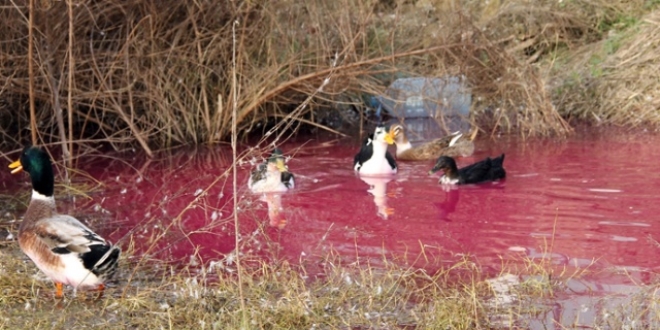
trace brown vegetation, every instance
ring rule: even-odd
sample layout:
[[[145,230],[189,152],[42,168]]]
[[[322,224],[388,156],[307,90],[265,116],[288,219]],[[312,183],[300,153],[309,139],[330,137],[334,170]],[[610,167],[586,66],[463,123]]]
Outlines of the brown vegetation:
[[[140,145],[144,150],[178,144],[216,143],[232,136],[232,118],[238,121],[239,134],[266,133],[267,122],[321,126],[316,111],[340,103],[360,106],[363,93],[381,93],[398,75],[466,75],[474,96],[472,113],[475,124],[491,132],[516,132],[523,135],[564,135],[572,129],[565,120],[575,118],[615,124],[642,125],[657,123],[657,65],[653,58],[658,38],[657,15],[652,11],[641,23],[635,20],[656,5],[654,1],[631,1],[620,4],[587,0],[395,1],[176,1],[170,0],[116,1],[36,1],[31,11],[27,0],[7,2],[0,13],[0,75],[2,79],[0,127],[4,147],[14,147],[37,135],[40,143],[74,142],[85,146],[101,142],[117,147]],[[87,326],[155,328],[197,325],[201,328],[251,328],[418,327],[463,329],[523,326],[539,311],[551,310],[544,298],[563,283],[529,280],[515,290],[523,299],[507,307],[489,304],[493,292],[484,280],[487,276],[468,259],[432,275],[390,264],[385,268],[345,265],[329,256],[323,262],[329,271],[322,282],[305,278],[305,270],[283,264],[247,264],[244,269],[192,268],[162,271],[157,279],[147,263],[125,265],[121,288],[111,288],[107,298],[93,303],[71,298],[51,311],[46,282],[25,275],[37,272],[32,265],[21,260],[16,244],[0,251],[3,257],[1,302],[8,306],[0,327],[33,328]],[[551,271],[527,259],[523,273],[546,279]],[[630,316],[623,312],[619,318],[601,321],[625,324]],[[508,317],[508,324],[492,319],[500,314]],[[638,311],[633,320],[647,316],[646,310]],[[1,226],[9,228],[16,222],[12,219]],[[124,263],[135,254],[126,251]],[[233,102],[234,87],[240,96]],[[655,313],[648,324],[657,324]],[[0,199],[12,211],[17,208]],[[30,94],[35,104],[31,115]],[[246,257],[238,247],[239,260]],[[239,159],[234,152],[232,165]],[[458,282],[456,273],[465,274]]]
[[[581,47],[574,52],[575,55],[560,62],[553,69],[555,92],[553,98],[565,117],[586,120],[602,124],[611,124],[628,127],[657,127],[660,122],[660,62],[657,57],[660,46],[660,12],[654,11],[640,18],[628,17],[620,22],[621,28],[611,31],[607,38],[598,42]]]
[[[239,133],[256,132],[268,118],[315,124],[314,110],[341,102],[358,103],[362,94],[382,92],[396,75],[427,75],[466,74],[475,99],[472,112],[482,128],[517,131],[525,135],[563,134],[571,129],[561,117],[572,117],[573,107],[554,106],[538,61],[554,57],[558,50],[571,50],[580,45],[597,41],[625,14],[631,17],[649,9],[648,0],[613,4],[588,1],[471,1],[455,2],[439,1],[395,2],[315,1],[145,1],[36,1],[30,17],[29,1],[11,1],[0,11],[0,34],[5,42],[0,47],[3,107],[0,111],[4,141],[14,147],[27,139],[30,116],[29,63],[33,63],[35,122],[40,142],[47,143],[67,139],[82,142],[104,141],[116,145],[139,143],[143,147],[218,142],[230,135],[233,45],[232,28],[236,28],[236,61]],[[310,105],[290,115],[293,109],[312,94]],[[32,16],[33,49],[30,55],[30,20]],[[572,99],[574,90],[565,90],[564,99]]]

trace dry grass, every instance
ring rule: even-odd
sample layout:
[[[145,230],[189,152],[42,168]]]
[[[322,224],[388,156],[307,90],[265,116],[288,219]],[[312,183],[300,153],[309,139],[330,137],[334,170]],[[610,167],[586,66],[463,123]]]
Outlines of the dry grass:
[[[523,259],[503,265],[502,274],[486,274],[468,258],[434,274],[413,268],[403,268],[394,261],[387,262],[384,268],[344,262],[335,254],[319,261],[327,271],[320,277],[308,275],[303,267],[292,266],[285,262],[265,263],[244,267],[242,293],[245,300],[245,311],[241,308],[234,264],[222,261],[207,267],[168,268],[164,265],[146,264],[138,266],[123,259],[117,285],[110,287],[103,298],[97,300],[95,294],[79,292],[74,298],[70,290],[63,301],[52,299],[53,287],[18,250],[14,243],[0,250],[2,260],[0,301],[3,305],[0,328],[21,328],[40,329],[85,327],[159,329],[165,328],[242,329],[243,313],[249,314],[249,329],[396,329],[400,328],[451,329],[528,328],[531,323],[554,325],[552,319],[562,316],[554,314],[554,295],[565,290],[564,284],[589,270],[582,269],[575,273],[557,271],[542,265],[546,261]],[[649,288],[634,296],[635,305],[624,304],[618,309],[603,310],[594,324],[616,329],[628,325],[646,326],[660,323],[660,316],[656,312],[657,297],[653,289]],[[505,293],[499,295],[487,278],[517,278],[505,288]]]
[[[70,140],[88,145],[105,141],[117,148],[135,144],[148,151],[155,146],[212,143],[228,139],[233,105],[238,107],[238,129],[241,135],[265,133],[264,124],[284,121],[317,125],[322,121],[318,109],[347,109],[337,103],[354,104],[359,112],[364,93],[381,93],[395,77],[411,75],[466,75],[475,100],[472,111],[476,123],[485,129],[533,135],[561,135],[571,130],[548,96],[546,79],[534,63],[556,55],[558,49],[570,49],[599,40],[616,23],[621,11],[637,16],[649,5],[642,0],[613,5],[591,1],[525,1],[521,0],[481,1],[353,2],[297,1],[137,1],[76,1],[69,7],[64,1],[35,1],[32,44],[27,37],[30,29],[28,1],[10,1],[0,14],[0,33],[7,42],[0,45],[0,69],[2,101],[0,134],[7,145],[16,146],[30,138],[29,93],[33,90],[35,105],[34,131],[42,144]],[[237,23],[237,105],[231,101],[232,26]],[[310,95],[314,95],[309,106],[292,117],[289,112]],[[30,88],[29,62],[34,64],[34,87]],[[328,78],[328,83],[319,93],[318,88]],[[34,46],[31,62],[28,46]]]
[[[657,55],[660,43],[660,11],[656,10],[641,18],[624,17],[620,24],[623,28],[611,32],[607,38],[597,43],[583,47],[577,51],[575,56],[556,68],[554,74],[557,86],[555,96],[556,102],[564,114],[573,118],[584,119],[601,124],[612,124],[620,126],[635,127],[651,126],[657,128],[660,123],[660,80],[658,76],[660,65]]]
[[[504,308],[522,319],[529,316],[524,305],[517,302],[510,306],[497,306],[489,303],[492,293],[474,264],[466,260],[434,275],[430,275],[421,270],[401,268],[390,262],[385,269],[343,264],[337,256],[322,261],[327,272],[320,278],[307,277],[304,270],[284,263],[259,265],[245,268],[243,290],[247,310],[241,310],[235,273],[227,271],[236,267],[191,268],[155,271],[147,266],[141,266],[133,280],[128,283],[126,274],[132,266],[123,263],[119,286],[108,289],[104,298],[95,300],[95,294],[79,292],[75,298],[69,293],[65,300],[54,304],[50,283],[32,275],[36,273],[32,264],[24,260],[15,246],[2,250],[2,290],[0,300],[5,307],[0,322],[1,328],[64,328],[98,326],[106,328],[192,328],[235,329],[241,328],[243,311],[249,314],[251,329],[265,329],[406,328],[443,328],[462,329],[489,328],[497,323],[488,317]],[[543,294],[532,296],[528,291],[527,295],[542,305]]]

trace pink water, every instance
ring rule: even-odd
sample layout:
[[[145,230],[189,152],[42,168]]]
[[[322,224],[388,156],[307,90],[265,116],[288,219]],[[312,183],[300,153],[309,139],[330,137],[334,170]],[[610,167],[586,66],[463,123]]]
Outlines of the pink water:
[[[660,240],[659,214],[660,173],[656,155],[660,154],[660,136],[647,133],[605,132],[577,133],[566,140],[541,141],[512,138],[478,140],[475,156],[459,160],[459,167],[484,157],[506,153],[505,166],[508,176],[504,182],[471,186],[445,191],[427,173],[433,162],[399,162],[399,174],[391,179],[361,179],[352,171],[352,158],[359,146],[353,141],[290,143],[281,146],[285,153],[294,156],[287,162],[297,181],[295,191],[262,199],[246,190],[247,176],[253,165],[247,162],[240,167],[238,176],[242,251],[269,260],[284,259],[313,268],[332,252],[346,262],[368,262],[374,266],[382,265],[384,259],[433,271],[443,266],[450,266],[467,254],[485,269],[497,273],[504,261],[520,262],[522,256],[536,258],[548,251],[555,265],[590,267],[596,274],[587,285],[592,290],[612,290],[621,285],[650,282],[660,267],[656,240]],[[135,243],[139,254],[160,260],[188,263],[192,252],[197,253],[203,263],[221,259],[235,247],[232,207],[231,172],[226,172],[231,160],[230,148],[220,147],[211,150],[180,151],[157,155],[152,161],[140,155],[82,160],[79,166],[104,184],[89,200],[79,199],[72,212],[92,218],[91,225],[121,244]],[[268,202],[283,207],[279,215],[268,211]],[[12,177],[27,189],[27,179]]]

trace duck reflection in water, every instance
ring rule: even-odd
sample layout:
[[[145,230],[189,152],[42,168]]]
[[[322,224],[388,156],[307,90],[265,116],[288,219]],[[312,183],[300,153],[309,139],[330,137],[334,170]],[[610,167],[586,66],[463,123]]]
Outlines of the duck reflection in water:
[[[459,191],[461,190],[456,187],[449,187],[444,195],[444,201],[434,204],[439,208],[440,219],[447,221],[453,221],[449,217],[450,214],[455,212],[457,205],[459,201]]]
[[[267,204],[269,221],[269,225],[281,229],[285,227],[287,223],[287,220],[285,216],[284,209],[282,203],[282,193],[267,193],[262,196],[261,200],[266,202]]]
[[[366,183],[370,188],[366,191],[373,195],[374,203],[377,209],[377,215],[386,220],[389,216],[394,214],[394,209],[387,206],[387,199],[388,195],[392,196],[387,193],[387,185],[394,177],[390,176],[386,177],[376,177],[360,176],[360,179]]]

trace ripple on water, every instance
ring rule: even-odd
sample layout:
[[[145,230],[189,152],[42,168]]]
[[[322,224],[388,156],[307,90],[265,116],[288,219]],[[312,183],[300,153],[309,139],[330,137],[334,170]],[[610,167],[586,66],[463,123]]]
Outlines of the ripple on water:
[[[460,166],[505,151],[508,177],[500,183],[444,189],[437,183],[438,177],[426,175],[434,161],[408,163],[399,161],[399,173],[391,179],[371,180],[358,177],[352,169],[352,157],[359,147],[349,142],[317,145],[288,143],[282,146],[285,154],[294,156],[287,162],[297,179],[295,190],[277,198],[284,226],[271,226],[269,203],[246,189],[247,176],[259,158],[239,166],[238,189],[241,238],[253,251],[262,251],[266,259],[270,252],[294,262],[313,261],[334,249],[344,258],[378,260],[383,256],[415,259],[424,251],[430,261],[418,265],[431,269],[458,260],[465,254],[473,255],[483,266],[498,268],[502,258],[517,258],[520,253],[543,258],[542,248],[553,242],[551,259],[563,262],[578,260],[581,267],[599,259],[594,268],[603,265],[659,269],[660,261],[656,256],[657,248],[649,237],[660,238],[660,227],[652,224],[660,209],[660,173],[647,156],[660,154],[660,138],[631,136],[621,140],[606,136],[571,137],[563,142],[509,139],[505,141],[478,140],[475,156],[458,160]],[[126,242],[135,234],[138,251],[161,251],[159,258],[185,261],[195,250],[203,259],[216,260],[234,249],[233,196],[229,166],[232,162],[228,149],[186,151],[157,155],[153,160],[139,155],[95,159],[88,157],[79,164],[103,184],[102,190],[90,194],[92,201],[77,200],[76,212],[89,213],[90,225],[117,241]],[[2,172],[4,182],[20,182]]]

